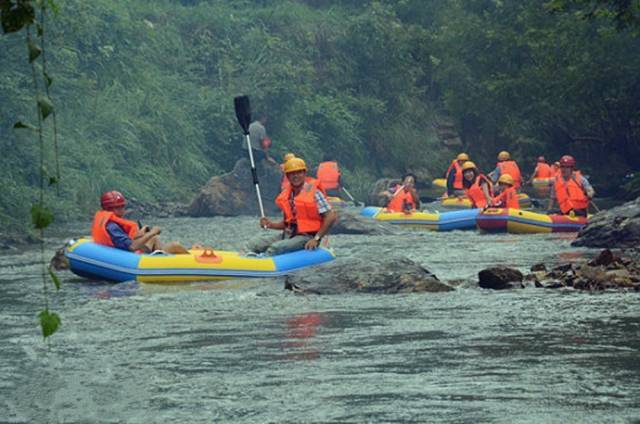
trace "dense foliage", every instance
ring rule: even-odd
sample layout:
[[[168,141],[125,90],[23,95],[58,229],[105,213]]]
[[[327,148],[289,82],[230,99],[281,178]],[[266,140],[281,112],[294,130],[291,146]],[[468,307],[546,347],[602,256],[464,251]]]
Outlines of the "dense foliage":
[[[333,152],[348,170],[347,183],[361,189],[379,175],[422,169],[422,175],[439,175],[454,152],[444,147],[433,126],[440,119],[453,120],[473,157],[487,169],[493,162],[497,151],[507,147],[523,163],[542,153],[554,157],[569,151],[596,174],[610,175],[640,166],[640,42],[636,33],[637,1],[631,1],[622,26],[616,19],[584,19],[583,1],[516,0],[286,1],[180,1],[66,0],[50,31],[48,61],[55,82],[51,96],[56,103],[63,174],[56,215],[89,215],[101,190],[117,188],[144,201],[163,199],[187,201],[210,176],[230,169],[241,155],[241,136],[233,112],[232,97],[249,93],[255,110],[270,114],[268,127],[277,155],[291,150],[316,163],[325,152]],[[26,215],[38,185],[37,148],[28,134],[11,129],[16,120],[32,120],[33,111],[29,91],[30,74],[25,64],[24,38],[13,33],[0,36],[0,144],[3,172],[0,176],[0,221],[4,227]]]

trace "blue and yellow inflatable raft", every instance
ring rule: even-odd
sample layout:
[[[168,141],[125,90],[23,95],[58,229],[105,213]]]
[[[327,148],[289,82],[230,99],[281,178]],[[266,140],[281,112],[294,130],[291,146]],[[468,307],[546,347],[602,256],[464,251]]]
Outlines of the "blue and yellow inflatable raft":
[[[483,211],[477,215],[477,224],[478,228],[486,232],[504,232],[520,234],[537,233],[576,232],[580,231],[588,222],[588,217],[575,217],[564,215],[549,215],[533,212],[514,209],[491,208]]]
[[[336,257],[331,251],[321,248],[314,250],[305,250],[287,253],[271,257],[246,257],[237,252],[204,250],[191,250],[189,254],[174,255],[170,254],[138,254],[97,244],[90,239],[81,239],[69,243],[65,249],[65,256],[69,259],[71,271],[81,277],[119,282],[128,281],[135,281],[151,283],[160,283],[232,279],[237,278],[258,278],[282,276],[301,269],[331,261]]]
[[[476,217],[481,209],[470,209],[440,213],[435,213],[416,211],[407,214],[400,212],[390,212],[384,208],[376,207],[366,207],[361,211],[361,215],[372,218],[379,221],[399,225],[417,226],[436,231],[445,231],[471,229],[476,229]]]
[[[441,206],[452,209],[460,209],[471,208],[472,206],[471,200],[465,197],[461,198],[453,197],[449,197],[441,200]],[[519,203],[521,208],[531,208],[531,200],[529,196],[525,193],[519,193],[518,196]]]

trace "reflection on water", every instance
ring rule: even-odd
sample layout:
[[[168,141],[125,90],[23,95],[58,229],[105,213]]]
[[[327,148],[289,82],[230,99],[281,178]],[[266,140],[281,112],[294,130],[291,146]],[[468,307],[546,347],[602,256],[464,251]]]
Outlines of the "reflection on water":
[[[35,314],[42,304],[37,251],[0,256],[0,422],[18,423],[49,422],[181,422],[198,423],[225,422],[629,422],[640,416],[640,300],[637,293],[588,293],[532,289],[496,293],[478,289],[474,282],[479,270],[498,263],[525,270],[538,261],[551,265],[572,260],[586,260],[596,252],[572,248],[567,234],[485,235],[474,232],[433,233],[408,228],[392,236],[332,236],[331,243],[342,261],[357,261],[363,254],[396,255],[400,252],[435,273],[441,280],[462,279],[468,283],[448,294],[299,296],[283,289],[283,279],[179,284],[105,283],[84,281],[64,272],[62,293],[52,296],[52,308],[62,316],[62,328],[46,347],[35,324]],[[254,218],[211,218],[156,220],[166,237],[187,243],[204,242],[225,250],[239,249],[259,231]],[[61,237],[48,241],[49,252],[63,244]],[[82,233],[71,227],[69,234]]]

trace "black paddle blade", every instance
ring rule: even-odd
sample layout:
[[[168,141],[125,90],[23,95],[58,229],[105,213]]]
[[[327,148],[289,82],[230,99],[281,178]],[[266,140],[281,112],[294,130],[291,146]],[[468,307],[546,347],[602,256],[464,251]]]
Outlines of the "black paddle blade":
[[[239,96],[234,98],[234,104],[236,116],[239,123],[243,130],[245,135],[249,134],[249,126],[251,122],[251,109],[249,97],[245,95],[246,96]]]

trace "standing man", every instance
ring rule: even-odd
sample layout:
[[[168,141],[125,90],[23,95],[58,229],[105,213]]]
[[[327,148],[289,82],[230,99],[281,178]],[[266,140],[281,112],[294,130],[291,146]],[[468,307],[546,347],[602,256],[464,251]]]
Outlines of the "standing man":
[[[575,170],[576,161],[571,155],[564,155],[560,160],[560,175],[556,177],[553,183],[549,201],[548,210],[552,209],[556,199],[563,215],[567,215],[572,214],[586,217],[589,203],[595,193],[593,188],[585,177]]]
[[[456,159],[452,161],[446,172],[447,188],[447,196],[455,196],[459,198],[464,197],[463,176],[462,166],[465,162],[470,160],[469,155],[465,153],[461,153],[457,155]]]
[[[289,182],[290,186],[284,189],[276,199],[275,203],[283,211],[283,220],[276,222],[272,221],[265,217],[260,219],[260,226],[269,229],[281,230],[284,234],[251,243],[250,250],[256,253],[265,253],[270,256],[303,249],[312,250],[318,247],[322,238],[328,233],[337,219],[337,214],[333,210],[319,187],[317,180],[306,176],[307,170],[306,163],[301,158],[295,157],[287,161],[284,165],[284,171]]]
[[[250,143],[255,162],[257,163],[264,159],[275,164],[275,160],[271,158],[268,151],[271,144],[271,141],[267,135],[265,126],[267,122],[267,116],[263,114],[259,115],[259,119],[251,123],[249,127],[249,135]],[[244,146],[246,150],[248,146]]]

